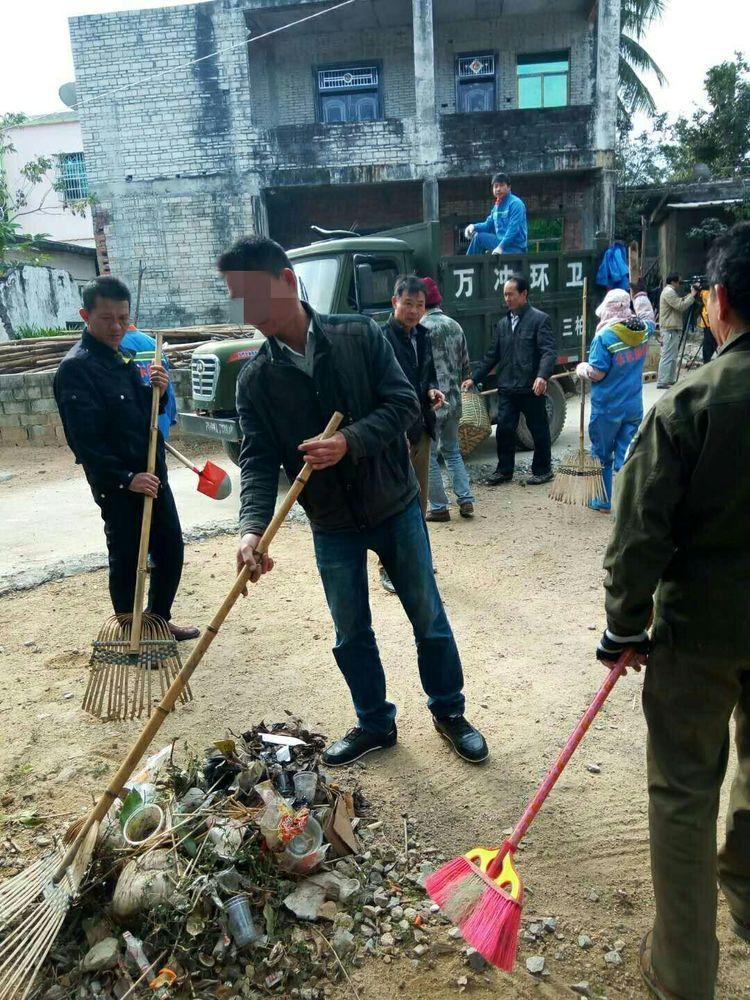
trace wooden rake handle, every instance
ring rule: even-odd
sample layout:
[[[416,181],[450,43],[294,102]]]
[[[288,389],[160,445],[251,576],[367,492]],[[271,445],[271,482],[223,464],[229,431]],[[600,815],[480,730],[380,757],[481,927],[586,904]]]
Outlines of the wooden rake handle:
[[[229,593],[198,641],[191,654],[165,694],[162,700],[155,708],[142,732],[120,767],[86,819],[56,870],[52,880],[54,884],[58,884],[75,857],[92,825],[102,820],[132,774],[144,753],[174,706],[215,637],[228,614],[249,581],[250,573],[246,566],[237,577]],[[257,547],[258,553],[265,553],[289,511],[299,496],[313,471],[310,463],[305,463],[262,536]],[[332,436],[337,430],[343,419],[343,414],[335,412],[319,438],[324,439]]]
[[[543,805],[561,774],[615,685],[627,668],[634,662],[635,654],[632,649],[627,649],[612,666],[593,700],[579,721],[558,757],[529,801],[521,818],[493,862],[489,866],[487,873],[490,878],[496,877],[502,869],[503,858],[509,851],[514,852],[527,832],[531,824]]]
[[[153,506],[153,497],[145,494],[144,498],[137,568],[136,584],[130,638],[130,654],[138,654],[142,627],[143,606],[147,575],[148,553]],[[159,389],[153,385],[152,392],[146,472],[153,475],[155,470],[158,433],[158,417],[160,398]],[[156,345],[153,363],[160,366],[162,359],[163,344],[161,331],[156,333]]]

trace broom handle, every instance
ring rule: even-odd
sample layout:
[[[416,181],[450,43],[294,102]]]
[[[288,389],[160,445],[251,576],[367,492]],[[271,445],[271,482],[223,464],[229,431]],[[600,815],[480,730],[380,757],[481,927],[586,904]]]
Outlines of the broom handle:
[[[487,873],[490,878],[496,877],[501,871],[504,857],[507,853],[515,851],[575,751],[616,683],[633,660],[633,650],[627,649],[613,665],[589,707],[581,718],[557,759],[528,803],[524,812],[510,837],[506,840],[497,856],[488,867]]]
[[[130,654],[138,654],[142,627],[143,605],[146,582],[148,553],[153,505],[153,497],[145,494],[144,499],[138,557],[136,583],[130,638]],[[152,391],[148,451],[146,473],[153,475],[155,470],[158,432],[158,416],[160,397],[159,389],[153,385]],[[162,359],[162,333],[157,331],[153,363],[160,366]]]
[[[233,606],[248,582],[250,573],[246,565],[237,577],[229,593],[200,638],[188,659],[153,712],[142,732],[96,805],[86,819],[53,875],[53,883],[58,884],[75,857],[88,831],[93,824],[102,820],[132,774],[144,753],[174,706]],[[261,555],[267,552],[270,544],[289,511],[305,486],[313,470],[310,463],[305,463],[259,541],[256,552]],[[330,437],[335,433],[343,419],[343,414],[335,412],[319,438],[324,439]]]
[[[583,282],[583,296],[582,300],[583,304],[582,325],[581,356],[582,363],[586,360],[587,319],[588,277],[584,277]],[[586,379],[580,379],[581,387],[580,421],[579,430],[579,447],[581,458],[583,457],[585,449],[585,415],[586,383]]]
[[[185,466],[200,476],[201,470],[194,465],[191,460],[175,449],[169,442],[165,440],[165,449]]]

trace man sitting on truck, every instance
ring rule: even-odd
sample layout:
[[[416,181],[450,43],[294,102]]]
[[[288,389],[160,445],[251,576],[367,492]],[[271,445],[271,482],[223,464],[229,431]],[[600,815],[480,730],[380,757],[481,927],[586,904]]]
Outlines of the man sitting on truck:
[[[498,462],[495,472],[486,480],[490,486],[511,482],[514,472],[517,428],[521,414],[525,417],[534,445],[531,475],[526,481],[526,485],[539,485],[552,481],[551,460],[551,438],[545,399],[547,384],[553,372],[557,357],[557,348],[549,316],[528,303],[528,282],[524,275],[518,274],[511,277],[504,285],[504,299],[509,312],[497,325],[493,342],[483,358],[473,367],[471,377],[463,382],[462,389],[469,390],[495,369],[497,379],[498,401],[496,440]]]
[[[495,202],[487,218],[482,222],[471,223],[466,227],[465,236],[471,241],[466,252],[470,255],[490,252],[494,254],[527,253],[528,235],[527,218],[525,202],[511,192],[511,179],[507,173],[496,173],[492,178],[491,185]]]
[[[252,583],[274,567],[271,558],[257,553],[258,543],[274,512],[280,464],[292,481],[307,460],[315,470],[299,499],[311,523],[316,560],[336,629],[334,656],[349,687],[358,723],[323,753],[323,761],[328,767],[349,764],[370,752],[396,744],[395,705],[386,700],[386,681],[374,633],[368,596],[367,551],[373,551],[381,558],[411,623],[416,641],[420,676],[437,732],[467,761],[480,762],[489,755],[484,737],[464,717],[463,675],[457,647],[435,582],[427,530],[419,502],[417,482],[409,460],[406,432],[420,416],[419,400],[376,322],[361,315],[321,316],[299,299],[297,279],[283,247],[263,236],[240,240],[217,262],[233,299],[243,299],[244,321],[257,327],[268,340],[242,369],[237,386],[237,407],[243,438],[239,461],[241,473],[240,531],[237,567],[248,566]],[[335,410],[345,415],[341,429],[325,441],[317,438]]]

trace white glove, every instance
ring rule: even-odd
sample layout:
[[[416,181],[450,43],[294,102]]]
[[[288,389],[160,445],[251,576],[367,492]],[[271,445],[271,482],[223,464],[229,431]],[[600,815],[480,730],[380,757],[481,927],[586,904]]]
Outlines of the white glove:
[[[464,235],[466,239],[471,239],[475,233],[475,228],[474,224],[470,224],[465,228]]]
[[[594,368],[587,362],[580,362],[576,368],[576,373],[579,378],[589,380],[590,382]]]
[[[495,255],[502,255],[503,251],[501,245],[500,244],[495,248],[493,249],[492,254]]]

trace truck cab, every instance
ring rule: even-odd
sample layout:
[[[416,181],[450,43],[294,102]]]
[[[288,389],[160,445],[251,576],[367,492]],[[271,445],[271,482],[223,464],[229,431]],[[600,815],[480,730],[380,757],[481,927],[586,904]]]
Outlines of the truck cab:
[[[301,297],[319,313],[362,313],[382,324],[390,314],[392,289],[398,274],[413,273],[435,276],[443,296],[442,309],[460,323],[466,335],[470,359],[476,362],[490,345],[496,323],[506,313],[501,290],[512,273],[523,272],[530,281],[530,302],[549,313],[558,339],[557,379],[549,381],[547,402],[552,440],[556,439],[565,423],[566,393],[574,390],[569,374],[580,359],[583,277],[593,286],[594,251],[508,255],[440,256],[438,224],[424,223],[369,236],[337,233],[288,253],[299,282]],[[235,405],[235,386],[241,367],[253,358],[266,338],[249,326],[238,340],[211,341],[194,350],[191,367],[194,412],[178,414],[184,432],[221,441],[231,459],[237,462],[241,438]],[[521,446],[531,447],[530,437],[523,423],[518,429]],[[494,387],[491,375],[483,388]],[[492,414],[495,397],[488,397]]]

